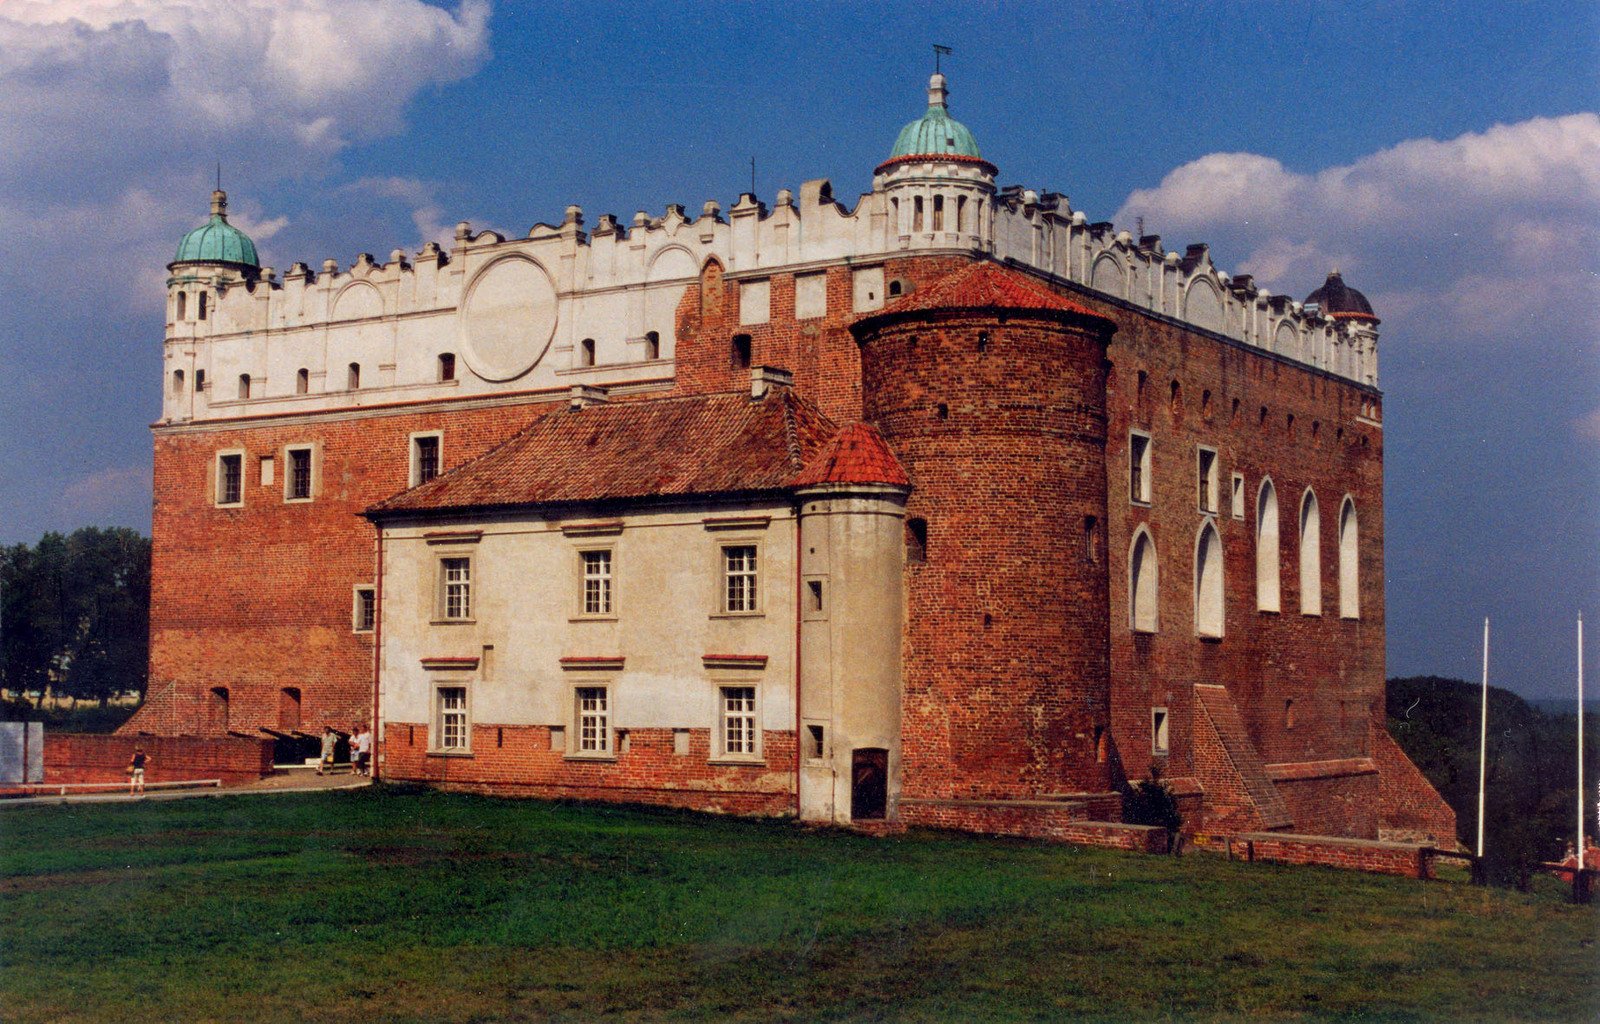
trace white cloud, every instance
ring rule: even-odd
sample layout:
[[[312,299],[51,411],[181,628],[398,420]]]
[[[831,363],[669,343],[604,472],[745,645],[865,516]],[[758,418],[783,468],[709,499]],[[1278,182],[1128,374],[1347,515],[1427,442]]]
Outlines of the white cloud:
[[[1501,125],[1448,140],[1413,139],[1346,164],[1310,173],[1294,172],[1275,159],[1248,153],[1214,153],[1175,169],[1155,188],[1133,192],[1115,218],[1123,224],[1143,215],[1148,231],[1212,241],[1216,259],[1230,270],[1253,273],[1269,289],[1304,296],[1336,265],[1352,285],[1367,291],[1381,317],[1433,316],[1435,338],[1472,337],[1488,341],[1535,329],[1541,314],[1559,308],[1575,327],[1600,325],[1600,115],[1584,113]]]
[[[64,514],[86,521],[93,521],[148,501],[151,487],[151,465],[147,462],[136,465],[107,468],[77,479],[63,487],[58,503],[59,510]]]

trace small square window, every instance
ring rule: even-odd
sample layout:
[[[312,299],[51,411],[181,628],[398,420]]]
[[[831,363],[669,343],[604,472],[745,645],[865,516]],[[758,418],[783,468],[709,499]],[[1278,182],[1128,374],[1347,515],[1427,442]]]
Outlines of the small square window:
[[[806,580],[807,608],[808,613],[819,615],[824,612],[824,584],[822,580]]]
[[[242,505],[242,475],[243,453],[224,453],[217,456],[216,471],[216,492],[215,497],[217,505]]]
[[[808,724],[806,738],[806,758],[815,761],[824,760],[826,756],[825,727],[819,724]]]
[[[439,561],[439,619],[456,621],[471,619],[471,595],[472,559],[467,556],[442,557]]]
[[[441,751],[464,752],[470,749],[470,733],[468,716],[466,687],[438,687],[436,694],[436,749]]]
[[[1129,433],[1129,494],[1131,503],[1147,504],[1151,503],[1152,487],[1152,471],[1151,438],[1147,435],[1139,433]]]
[[[582,614],[590,616],[602,616],[611,615],[613,611],[613,552],[609,549],[580,552],[582,575]]]
[[[353,631],[359,633],[368,633],[374,631],[376,622],[376,601],[375,588],[371,586],[359,586],[354,589]]]
[[[722,548],[723,561],[724,589],[723,611],[729,613],[753,613],[759,610],[758,592],[757,549],[755,545],[735,545]]]
[[[1165,755],[1169,752],[1168,733],[1168,725],[1169,717],[1167,708],[1152,708],[1152,755]]]

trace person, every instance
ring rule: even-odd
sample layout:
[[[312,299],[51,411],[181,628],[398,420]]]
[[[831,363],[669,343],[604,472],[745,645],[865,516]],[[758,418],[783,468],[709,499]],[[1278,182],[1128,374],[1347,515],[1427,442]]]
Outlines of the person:
[[[145,774],[148,758],[141,745],[136,747],[128,765],[129,785],[130,783],[129,795],[142,795],[145,790]]]
[[[365,723],[357,725],[357,731],[354,738],[356,771],[359,775],[370,776],[371,770],[370,766],[372,735]]]
[[[331,725],[325,725],[321,741],[321,755],[317,771],[317,775],[324,775],[331,770],[334,762],[335,748],[337,741],[337,735]]]

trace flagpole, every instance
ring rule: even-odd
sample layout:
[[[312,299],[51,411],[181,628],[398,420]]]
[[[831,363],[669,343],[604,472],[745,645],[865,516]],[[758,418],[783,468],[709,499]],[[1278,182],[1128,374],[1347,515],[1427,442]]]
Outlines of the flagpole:
[[[1583,721],[1584,710],[1583,695],[1583,621],[1580,611],[1577,621],[1577,745],[1577,769],[1578,773],[1577,792],[1577,868],[1581,872],[1585,867],[1584,782],[1584,744]]]
[[[1481,859],[1484,853],[1484,827],[1486,776],[1486,747],[1487,723],[1489,620],[1486,616],[1484,626],[1482,672],[1482,698],[1480,722],[1480,781],[1478,795],[1478,810],[1476,855]]]

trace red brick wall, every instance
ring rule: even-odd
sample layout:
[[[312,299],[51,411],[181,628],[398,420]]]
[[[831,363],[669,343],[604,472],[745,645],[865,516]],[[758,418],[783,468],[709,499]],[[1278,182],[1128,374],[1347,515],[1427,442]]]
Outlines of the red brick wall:
[[[1369,770],[1364,772],[1299,779],[1276,779],[1274,784],[1288,806],[1293,818],[1293,831],[1300,833],[1378,840],[1379,781],[1377,774]]]
[[[409,485],[411,432],[442,429],[442,468],[451,468],[487,449],[553,406],[547,402],[483,409],[414,408],[370,414],[362,418],[309,417],[294,423],[235,421],[208,429],[156,434],[155,452],[149,701],[121,732],[184,733],[256,732],[260,727],[279,728],[281,690],[292,686],[301,692],[299,729],[315,735],[326,723],[345,730],[371,716],[373,634],[352,631],[353,587],[375,580],[375,533],[360,511]],[[284,502],[285,444],[320,444],[320,487],[308,504]],[[243,508],[217,508],[213,499],[215,452],[228,449],[244,450]],[[259,458],[275,455],[274,483],[260,484]],[[221,723],[212,688],[228,689],[227,725]]]
[[[957,801],[901,799],[900,806],[902,824],[988,834],[1049,839],[1076,844],[1157,853],[1166,852],[1168,835],[1162,828],[1081,819],[1081,812],[1069,804],[1032,801]]]
[[[1103,337],[1098,331],[1020,315],[1001,323],[991,316],[945,313],[882,325],[861,342],[867,419],[879,427],[913,481],[905,514],[927,520],[926,562],[907,565],[903,644],[902,793],[909,797],[1010,798],[1111,788],[1107,766],[1096,759],[1095,730],[1107,724],[1106,575],[1104,561],[1086,558],[1082,532],[1086,517],[1105,522]]]
[[[673,729],[628,729],[628,749],[611,761],[575,761],[550,748],[550,727],[473,724],[471,756],[430,754],[427,750],[429,732],[426,723],[388,722],[379,775],[391,781],[419,781],[455,789],[550,798],[569,798],[668,805],[698,810],[747,814],[785,815],[793,812],[795,743],[793,732],[766,731],[763,736],[764,765],[710,764],[710,730],[690,730],[690,753],[674,755]]]
[[[1378,770],[1378,833],[1381,839],[1424,842],[1450,851],[1460,847],[1455,813],[1408,758],[1380,719],[1371,723],[1373,759]]]
[[[1112,715],[1120,769],[1132,780],[1151,770],[1150,708],[1164,705],[1171,713],[1169,755],[1154,765],[1170,776],[1195,775],[1193,682],[1226,685],[1263,761],[1269,763],[1366,757],[1366,721],[1371,707],[1383,704],[1384,633],[1381,430],[1356,418],[1364,401],[1377,403],[1377,395],[1354,384],[1082,294],[1075,297],[1114,318],[1120,325],[1109,351],[1107,464],[1110,568]],[[1196,450],[1201,443],[1219,452],[1220,510],[1214,521],[1223,542],[1225,621],[1222,639],[1201,639],[1194,630],[1195,539],[1204,517],[1198,512]],[[1254,528],[1258,489],[1264,475],[1273,478],[1279,505],[1281,612],[1256,611]],[[1160,574],[1159,632],[1136,635],[1129,626],[1128,558],[1134,529],[1147,524],[1158,550]],[[1316,490],[1321,512],[1322,614],[1313,618],[1299,613],[1298,519],[1301,496],[1308,485]],[[1354,496],[1360,524],[1360,620],[1340,619],[1338,600],[1338,514],[1345,494]],[[1150,507],[1134,506],[1129,498],[1129,431],[1136,426],[1152,435],[1153,491]],[[1245,518],[1231,519],[1230,477],[1236,471],[1245,475]],[[1286,722],[1284,701],[1294,701],[1294,725]],[[1171,401],[1172,382],[1179,384],[1179,399]]]
[[[148,736],[46,733],[44,751],[44,779],[46,783],[127,782],[125,770],[138,746],[147,754],[146,782],[191,781],[220,778],[224,785],[235,785],[263,778],[272,772],[273,741],[234,737]]]
[[[1414,878],[1431,878],[1430,862],[1419,845],[1340,838],[1324,836],[1272,833],[1249,833],[1232,837],[1232,856],[1279,863],[1318,865]]]

